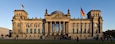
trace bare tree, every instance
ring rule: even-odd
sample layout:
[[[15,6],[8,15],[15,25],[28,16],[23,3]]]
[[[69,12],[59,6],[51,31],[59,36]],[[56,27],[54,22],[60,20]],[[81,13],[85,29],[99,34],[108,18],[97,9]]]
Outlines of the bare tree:
[[[2,40],[3,38],[3,36],[5,35],[1,34]]]

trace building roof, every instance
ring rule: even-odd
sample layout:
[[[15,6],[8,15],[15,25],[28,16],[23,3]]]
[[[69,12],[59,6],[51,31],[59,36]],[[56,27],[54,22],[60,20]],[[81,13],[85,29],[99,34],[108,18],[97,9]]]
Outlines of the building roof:
[[[26,13],[28,16],[28,13],[24,10],[13,10],[16,11],[22,11]]]
[[[0,27],[0,35],[3,34],[3,35],[8,34],[9,34],[9,29],[7,28]]]
[[[59,14],[63,15],[65,14],[61,11],[57,10],[53,12],[52,11],[51,15],[54,14],[58,14],[61,15]]]

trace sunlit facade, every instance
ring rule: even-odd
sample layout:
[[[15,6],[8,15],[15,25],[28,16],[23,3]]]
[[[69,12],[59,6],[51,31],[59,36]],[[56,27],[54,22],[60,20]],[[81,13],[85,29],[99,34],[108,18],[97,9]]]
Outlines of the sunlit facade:
[[[55,37],[59,38],[60,37],[62,36],[60,35],[65,35],[69,37],[71,37],[71,39],[76,39],[76,37],[79,37],[81,39],[91,39],[95,37],[102,37],[103,33],[102,35],[102,27],[103,21],[100,13],[102,12],[99,10],[92,10],[87,13],[87,18],[71,18],[70,10],[68,8],[67,14],[65,14],[62,12],[57,10],[53,12],[50,14],[48,14],[48,10],[46,8],[44,18],[35,18],[37,17],[33,18],[28,18],[28,13],[24,10],[14,10],[14,15],[12,21],[12,26],[13,30],[12,37],[14,38],[18,37],[18,39],[48,39],[52,38],[51,39]]]

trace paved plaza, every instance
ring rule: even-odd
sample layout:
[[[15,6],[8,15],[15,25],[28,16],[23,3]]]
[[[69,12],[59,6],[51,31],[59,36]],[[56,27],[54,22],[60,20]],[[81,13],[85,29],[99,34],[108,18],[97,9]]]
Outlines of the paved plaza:
[[[115,44],[115,40],[112,41],[108,40],[103,41],[99,40],[98,41],[96,40],[79,40],[78,42],[75,40],[7,40],[3,39],[5,40],[0,40],[0,44]]]

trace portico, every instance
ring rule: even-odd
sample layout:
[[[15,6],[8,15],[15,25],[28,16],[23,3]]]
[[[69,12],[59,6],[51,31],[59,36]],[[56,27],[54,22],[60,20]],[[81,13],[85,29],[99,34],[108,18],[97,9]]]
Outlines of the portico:
[[[66,35],[64,34],[68,33],[68,22],[62,21],[52,21],[48,22],[48,20],[45,25],[45,29],[49,30],[47,31],[49,32],[45,31],[45,32],[49,34],[47,35],[62,35],[60,34]]]

